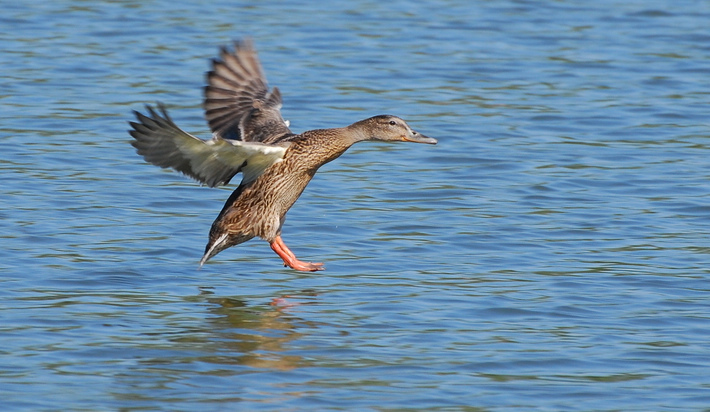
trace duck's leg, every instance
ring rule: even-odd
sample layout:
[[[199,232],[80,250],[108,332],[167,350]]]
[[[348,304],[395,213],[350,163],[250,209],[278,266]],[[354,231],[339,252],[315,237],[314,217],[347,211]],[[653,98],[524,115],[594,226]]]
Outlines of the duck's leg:
[[[296,270],[303,271],[317,271],[326,269],[322,263],[317,263],[305,262],[298,260],[294,254],[284,243],[280,235],[279,234],[270,244],[271,248],[283,259],[284,265]]]

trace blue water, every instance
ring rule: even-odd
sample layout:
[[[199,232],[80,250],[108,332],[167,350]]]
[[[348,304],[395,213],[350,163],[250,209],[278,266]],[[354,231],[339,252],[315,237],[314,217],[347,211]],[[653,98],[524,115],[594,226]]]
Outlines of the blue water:
[[[5,2],[0,20],[0,177],[0,399],[4,410],[133,410],[622,411],[710,411],[710,33],[710,3],[699,1],[496,1],[378,2],[359,0],[298,5],[279,2],[199,1]],[[328,271],[314,274],[287,270],[265,242],[255,240],[221,253],[201,270],[196,270],[211,223],[234,186],[214,190],[145,163],[130,147],[127,121],[146,104],[164,101],[178,125],[204,138],[209,137],[200,107],[205,73],[219,46],[246,35],[254,38],[269,80],[284,93],[283,113],[294,131],[341,126],[381,112],[400,115],[419,131],[439,139],[439,146],[362,143],[320,171],[287,217],[283,238],[302,260],[325,261]]]

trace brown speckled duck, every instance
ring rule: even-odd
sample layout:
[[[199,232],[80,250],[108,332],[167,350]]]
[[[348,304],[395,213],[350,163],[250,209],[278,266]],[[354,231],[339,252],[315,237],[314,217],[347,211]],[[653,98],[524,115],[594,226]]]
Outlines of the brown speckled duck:
[[[158,111],[148,106],[148,116],[135,112],[138,122],[131,122],[132,144],[147,161],[163,168],[173,168],[211,187],[226,185],[240,171],[244,178],[228,199],[212,226],[200,266],[221,251],[256,237],[266,240],[288,267],[302,271],[324,270],[323,264],[300,261],[284,243],[281,234],[285,216],[320,167],[342,155],[354,143],[367,140],[400,141],[435,144],[436,140],[415,132],[399,117],[387,115],[375,116],[342,128],[310,130],[300,134],[293,134],[281,115],[282,98],[278,88],[269,89],[255,50],[250,41],[236,42],[233,53],[223,48],[218,59],[213,60],[213,69],[207,75],[204,106],[208,123],[213,133],[211,140],[202,140],[187,133],[174,124],[162,105],[158,103]]]

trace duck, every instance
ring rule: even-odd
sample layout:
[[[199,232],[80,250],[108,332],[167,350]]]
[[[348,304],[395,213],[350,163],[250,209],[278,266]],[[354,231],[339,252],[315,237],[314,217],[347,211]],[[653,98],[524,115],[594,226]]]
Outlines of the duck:
[[[199,268],[220,252],[255,238],[260,238],[269,243],[272,250],[283,260],[284,266],[298,271],[313,272],[325,269],[324,263],[300,261],[282,240],[282,230],[287,213],[297,200],[320,167],[336,159],[355,143],[366,141],[407,142],[436,144],[437,140],[414,131],[402,118],[392,115],[376,115],[344,127],[309,130],[299,134],[292,132],[281,114],[282,97],[278,87],[269,88],[252,39],[236,40],[232,48],[221,47],[218,57],[213,59],[204,90],[204,112],[212,137],[206,140],[194,136],[179,128],[172,120],[163,104],[146,105],[146,114],[133,110],[136,121],[130,121],[131,144],[148,163],[177,171],[209,187],[226,186],[236,174],[242,173],[242,180],[228,198],[211,226],[204,253],[199,262]]]

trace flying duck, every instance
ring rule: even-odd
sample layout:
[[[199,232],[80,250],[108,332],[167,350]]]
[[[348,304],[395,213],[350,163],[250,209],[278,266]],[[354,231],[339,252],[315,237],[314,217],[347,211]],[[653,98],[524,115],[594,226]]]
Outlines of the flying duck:
[[[204,104],[206,118],[212,133],[212,139],[202,140],[180,129],[168,115],[164,106],[158,102],[157,109],[147,105],[147,115],[134,111],[137,121],[131,123],[130,135],[135,139],[131,143],[146,161],[162,168],[172,168],[210,187],[226,185],[238,173],[242,173],[242,181],[229,197],[210,229],[208,242],[199,267],[219,252],[257,237],[267,241],[287,267],[301,271],[317,271],[326,269],[322,263],[303,262],[287,247],[281,237],[285,216],[320,167],[342,155],[353,144],[365,140],[397,141],[436,144],[437,140],[416,132],[401,118],[390,115],[379,115],[358,121],[346,127],[311,130],[295,135],[281,116],[282,98],[278,88],[269,89],[259,60],[251,40],[236,41],[233,50],[222,47],[219,58],[212,60],[212,70],[207,73]]]

